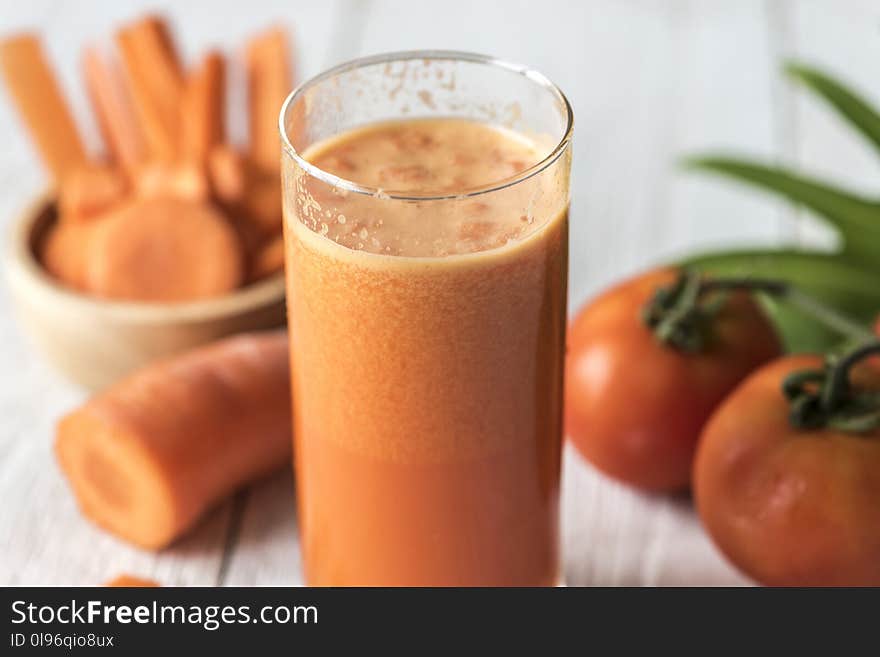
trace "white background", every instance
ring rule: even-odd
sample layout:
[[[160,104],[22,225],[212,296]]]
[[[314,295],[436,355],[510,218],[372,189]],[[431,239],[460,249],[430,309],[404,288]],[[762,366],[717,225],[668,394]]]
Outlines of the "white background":
[[[702,149],[739,151],[802,165],[812,171],[874,192],[880,179],[874,154],[847,132],[823,106],[782,80],[780,61],[793,55],[841,74],[877,100],[880,95],[880,5],[874,0],[659,0],[520,1],[436,0],[429,2],[216,0],[209,2],[75,2],[22,0],[0,3],[0,32],[39,30],[59,71],[85,133],[95,139],[77,69],[80,46],[91,40],[107,40],[116,24],[149,8],[168,11],[186,56],[213,44],[235,53],[246,36],[278,19],[295,30],[301,78],[355,56],[391,50],[441,48],[484,52],[536,67],[560,85],[574,104],[576,118],[572,213],[571,308],[616,278],[691,248],[725,244],[761,244],[815,239],[818,231],[786,203],[676,170],[676,157]],[[301,582],[291,475],[284,472],[225,503],[183,541],[158,555],[139,551],[90,526],[79,514],[51,454],[54,421],[83,398],[83,393],[59,379],[37,355],[15,324],[5,287],[0,292],[0,584],[96,584],[122,571],[156,578],[165,584],[291,584]],[[563,508],[565,569],[569,584],[739,584],[747,582],[724,562],[701,531],[687,500],[649,497],[622,488],[595,473],[568,449],[565,456]],[[45,177],[4,93],[0,90],[0,221],[4,228],[45,182]]]

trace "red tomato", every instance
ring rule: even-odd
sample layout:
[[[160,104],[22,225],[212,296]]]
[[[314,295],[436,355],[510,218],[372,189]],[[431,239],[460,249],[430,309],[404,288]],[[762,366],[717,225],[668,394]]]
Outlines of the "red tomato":
[[[753,373],[717,410],[702,435],[695,464],[694,491],[701,519],[718,546],[736,566],[759,582],[776,586],[880,586],[880,430],[854,435],[831,429],[799,430],[789,425],[789,405],[781,391],[781,382],[792,370],[821,367],[821,359],[809,355],[782,358]],[[864,365],[855,371],[867,384],[880,390],[880,376]]]
[[[781,346],[773,327],[748,293],[734,292],[712,322],[710,338],[705,349],[692,355],[662,344],[641,319],[642,310],[658,287],[674,282],[678,273],[671,269],[652,270],[615,287],[582,309],[569,327],[565,393],[567,435],[585,458],[609,475],[640,488],[657,491],[681,490],[689,486],[694,449],[704,424],[718,404],[752,370],[781,353]]]

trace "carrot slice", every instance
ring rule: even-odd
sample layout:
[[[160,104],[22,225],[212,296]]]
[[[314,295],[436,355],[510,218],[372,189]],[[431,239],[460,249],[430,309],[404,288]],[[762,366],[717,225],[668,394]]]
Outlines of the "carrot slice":
[[[181,64],[173,45],[167,24],[160,17],[148,16],[117,31],[116,39],[149,154],[156,159],[171,160],[178,154],[179,110],[184,88],[184,79]]]
[[[267,277],[278,272],[283,271],[284,265],[285,249],[283,235],[278,235],[270,240],[261,247],[252,260],[248,278],[249,282],[254,282]]]
[[[85,515],[97,524],[136,545],[153,549],[162,548],[189,529],[206,510],[238,488],[278,468],[289,465],[291,456],[291,419],[286,331],[232,337],[150,366],[118,382],[60,421],[54,451]]]
[[[37,37],[30,34],[20,34],[0,41],[0,65],[9,91],[46,167],[57,184],[72,169],[87,162],[87,156],[67,103],[45,57]]]
[[[248,41],[246,52],[246,61],[248,84],[249,127],[250,147],[249,155],[259,168],[267,172],[278,172],[280,167],[280,142],[278,128],[278,119],[281,107],[293,84],[293,76],[287,35],[283,29],[275,27],[260,34]]]
[[[126,574],[121,574],[105,583],[104,586],[109,587],[161,587],[156,581],[139,577]]]
[[[187,81],[183,97],[181,118],[182,132],[182,147],[184,159],[195,163],[204,164],[212,148],[225,140],[225,60],[219,51],[209,51],[203,58]]]
[[[142,161],[144,154],[143,137],[136,119],[131,99],[114,62],[108,61],[96,47],[85,48],[82,60],[82,70],[86,88],[107,150],[112,160],[130,172]]]
[[[188,200],[161,197],[132,201],[101,220],[91,241],[86,271],[87,288],[98,296],[120,299],[159,302],[180,302],[224,294],[240,285],[243,277],[242,258],[236,232],[223,216],[209,206]]]
[[[126,179],[118,169],[105,165],[85,165],[73,170],[63,179],[59,188],[58,204],[61,221],[88,221],[109,210],[123,200],[127,192],[128,185]]]
[[[186,162],[178,163],[166,163],[154,161],[145,164],[136,170],[134,177],[134,185],[136,195],[143,198],[172,197],[201,202],[206,202],[210,200],[211,192],[210,184],[206,171],[200,166]]]
[[[95,222],[56,222],[49,230],[43,239],[40,249],[39,258],[44,268],[53,276],[68,287],[79,290],[86,290],[86,274],[87,260],[91,242],[95,232]]]

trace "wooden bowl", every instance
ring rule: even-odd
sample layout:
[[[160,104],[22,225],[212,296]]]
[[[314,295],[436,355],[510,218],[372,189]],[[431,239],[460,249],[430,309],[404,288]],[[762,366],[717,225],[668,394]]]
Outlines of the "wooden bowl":
[[[7,256],[7,276],[15,312],[23,327],[49,359],[66,377],[91,390],[102,388],[129,372],[153,360],[235,333],[279,327],[285,323],[284,282],[283,274],[278,274],[222,297],[179,304],[123,302],[94,298],[62,286],[43,269],[36,256],[37,250],[47,230],[57,218],[54,200],[47,194],[40,197],[14,224]]]

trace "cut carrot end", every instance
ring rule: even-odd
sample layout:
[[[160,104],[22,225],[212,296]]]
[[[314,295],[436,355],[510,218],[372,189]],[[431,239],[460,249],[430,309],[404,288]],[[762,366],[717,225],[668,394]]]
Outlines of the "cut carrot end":
[[[73,488],[81,510],[86,517],[105,529],[135,544],[148,549],[159,549],[169,544],[179,530],[178,513],[168,486],[157,465],[143,449],[141,440],[137,433],[120,426],[114,417],[116,409],[103,416],[86,407],[63,418],[57,428],[56,455]]]

